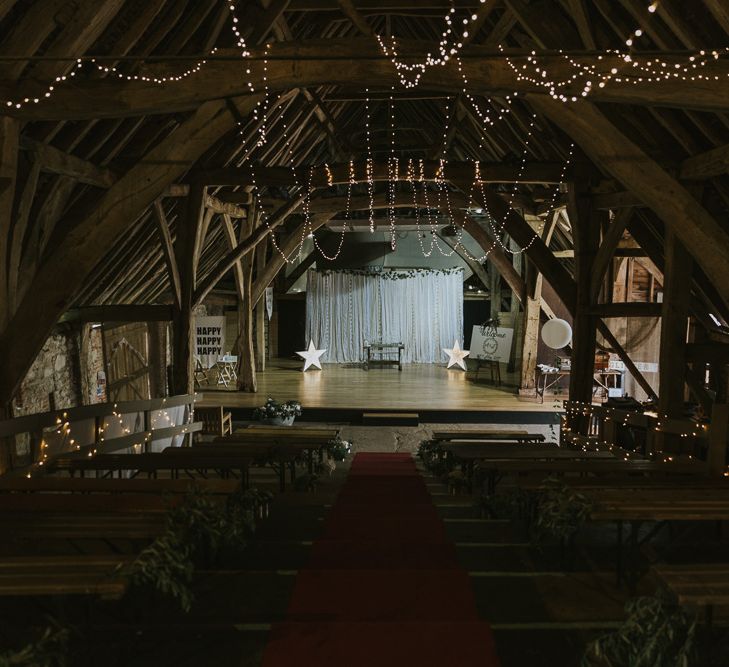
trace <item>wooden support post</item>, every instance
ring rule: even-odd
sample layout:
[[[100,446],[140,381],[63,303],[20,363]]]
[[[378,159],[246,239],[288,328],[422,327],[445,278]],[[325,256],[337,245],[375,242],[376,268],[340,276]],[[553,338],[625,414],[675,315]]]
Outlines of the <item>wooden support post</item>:
[[[682,418],[683,414],[686,373],[686,350],[693,260],[672,229],[667,227],[665,245],[664,292],[662,312],[659,363],[659,393],[658,409],[659,417]],[[658,433],[655,440],[656,448],[661,451],[671,444],[678,445],[677,438]]]
[[[10,436],[6,437],[0,437],[0,475],[1,475],[11,470],[12,466],[12,452],[11,450],[14,445],[15,436]],[[9,406],[0,405],[0,422],[12,418],[12,411]]]
[[[542,277],[531,260],[527,259],[526,266],[526,289],[527,293],[524,303],[522,357],[521,374],[519,396],[536,397],[536,371],[541,315],[541,297]]]
[[[708,461],[709,474],[713,476],[721,476],[725,473],[727,465],[727,443],[729,439],[729,367],[723,364],[720,368],[717,363],[717,386],[716,399],[712,408],[709,436]]]
[[[523,322],[519,322],[520,306],[520,299],[512,289],[510,304],[511,325],[514,331],[509,363],[507,365],[507,372],[515,372],[517,365],[517,351],[521,354],[521,347],[520,343],[523,343]],[[523,259],[524,255],[518,252],[519,248],[517,244],[511,239],[509,244],[513,253],[512,260],[514,269],[520,277],[522,273]]]
[[[595,209],[583,183],[579,185],[570,184],[568,210],[575,240],[575,263],[576,305],[574,317],[569,397],[571,401],[591,404],[592,399],[594,378],[594,365],[598,317],[591,313],[592,300],[591,293],[591,280],[592,268],[598,251],[601,226],[600,216],[607,216],[606,212]],[[569,423],[573,433],[587,435],[588,419],[577,418],[577,423]]]
[[[253,253],[248,253],[244,258],[237,261],[234,265],[235,282],[238,299],[238,324],[237,351],[239,364],[238,377],[238,388],[243,391],[257,392],[256,370],[253,339],[253,314],[252,287]],[[252,232],[254,228],[255,215],[252,206],[246,219],[240,219],[240,228],[237,240],[232,221],[226,213],[222,215],[225,237],[230,249],[235,248],[240,239],[248,237]]]
[[[255,306],[255,349],[256,369],[259,373],[265,371],[266,363],[266,319],[267,317],[265,299],[260,299]],[[268,245],[267,239],[258,245],[255,253],[256,261],[256,273],[259,277],[265,268],[266,264],[266,257]],[[252,290],[254,286],[251,286],[251,298],[253,298]]]
[[[150,398],[161,398],[168,395],[167,386],[167,375],[166,352],[167,333],[168,323],[161,321],[147,322],[148,330],[148,360],[150,371]]]
[[[5,116],[0,116],[0,239],[2,239],[2,252],[0,252],[0,334],[6,327],[10,316],[9,309],[9,302],[8,268],[9,253],[6,245],[9,241],[11,236],[13,203],[15,194],[15,186],[17,174],[19,126],[19,120]]]
[[[195,278],[196,250],[204,213],[205,187],[198,183],[192,183],[188,197],[184,217],[178,225],[175,247],[175,251],[180,279],[180,307],[175,307],[173,317],[173,394],[192,394],[194,389],[193,361],[194,357],[193,340],[193,296],[195,288]]]
[[[239,360],[238,386],[240,390],[255,393],[257,389],[256,364],[254,348],[253,331],[254,307],[252,296],[252,287],[254,258],[253,253],[248,253],[239,262],[242,281],[242,292],[238,308],[239,340],[238,354]],[[248,220],[241,220],[241,232],[239,240],[243,240],[253,232],[255,216],[249,214]]]

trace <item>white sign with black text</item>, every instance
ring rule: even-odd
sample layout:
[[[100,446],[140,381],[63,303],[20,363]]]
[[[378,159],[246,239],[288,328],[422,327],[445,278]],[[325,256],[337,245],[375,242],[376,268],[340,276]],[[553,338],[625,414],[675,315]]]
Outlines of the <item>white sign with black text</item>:
[[[195,355],[200,361],[204,368],[209,368],[213,366],[224,353],[225,337],[225,320],[224,316],[201,316],[195,318]]]
[[[470,351],[470,357],[476,359],[496,361],[503,363],[508,363],[510,359],[512,346],[512,341],[514,332],[513,328],[474,326],[471,340]]]

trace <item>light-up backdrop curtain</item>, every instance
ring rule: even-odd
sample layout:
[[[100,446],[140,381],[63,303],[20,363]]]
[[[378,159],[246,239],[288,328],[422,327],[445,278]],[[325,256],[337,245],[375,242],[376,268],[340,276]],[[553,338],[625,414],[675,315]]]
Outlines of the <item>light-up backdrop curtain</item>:
[[[317,347],[327,349],[323,362],[357,362],[362,360],[364,342],[404,343],[403,362],[431,363],[443,361],[442,347],[452,347],[455,340],[463,343],[463,273],[461,269],[445,270],[394,270],[373,272],[355,271],[309,271],[307,276],[306,341],[313,340]]]

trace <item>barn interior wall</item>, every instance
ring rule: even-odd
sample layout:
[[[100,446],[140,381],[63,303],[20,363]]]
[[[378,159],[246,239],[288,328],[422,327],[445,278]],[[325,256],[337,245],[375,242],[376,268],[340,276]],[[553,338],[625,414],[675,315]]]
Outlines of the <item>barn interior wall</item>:
[[[82,391],[79,368],[80,364],[79,333],[56,330],[49,336],[24,379],[14,401],[13,410],[16,416],[45,412],[53,408],[60,409],[75,407],[80,404]]]

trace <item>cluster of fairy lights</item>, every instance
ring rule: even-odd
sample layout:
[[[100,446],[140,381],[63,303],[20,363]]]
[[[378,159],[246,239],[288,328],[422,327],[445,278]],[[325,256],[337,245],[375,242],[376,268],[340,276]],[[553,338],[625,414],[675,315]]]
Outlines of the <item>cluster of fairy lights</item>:
[[[164,398],[161,403],[163,407],[157,410],[157,418],[165,421],[167,426],[155,426],[149,431],[133,431],[124,423],[124,414],[120,411],[117,403],[113,403],[111,413],[104,418],[100,418],[101,423],[96,430],[95,444],[84,446],[87,457],[92,458],[96,456],[103,447],[106,439],[105,432],[111,430],[112,426],[106,422],[117,422],[118,429],[115,427],[119,434],[109,438],[109,441],[133,435],[142,438],[141,442],[134,442],[129,446],[137,453],[141,453],[154,437],[154,430],[176,426],[165,405],[168,399]],[[53,431],[56,441],[53,448],[57,453],[80,452],[82,447],[72,433],[72,417],[66,410],[56,415]],[[38,458],[25,472],[25,477],[31,479],[34,473],[43,469],[49,459],[49,444],[44,436],[40,443],[40,450]],[[180,435],[188,434],[193,417],[193,411],[189,409],[186,421],[179,430]]]
[[[397,182],[407,182],[411,189],[417,235],[423,256],[430,257],[435,249],[446,258],[460,252],[471,260],[483,263],[497,246],[505,253],[516,255],[526,252],[539,238],[539,232],[534,232],[529,242],[517,251],[504,242],[509,215],[515,205],[517,187],[527,167],[531,141],[535,130],[536,116],[532,116],[528,126],[518,173],[509,197],[506,212],[500,217],[491,213],[479,161],[473,160],[473,176],[468,196],[468,206],[454,205],[448,185],[447,161],[442,155],[432,178],[427,175],[425,161],[409,159],[403,169],[396,153],[394,88],[388,98],[388,118],[389,154],[386,161],[387,182],[385,206],[389,228],[390,243],[393,251],[397,245],[396,210]],[[335,253],[329,256],[317,241],[311,215],[311,201],[315,181],[334,187],[334,177],[328,164],[308,167],[304,176],[297,170],[288,125],[285,120],[280,120],[283,153],[291,171],[295,192],[303,193],[302,210],[304,221],[296,247],[288,253],[277,242],[270,216],[259,198],[259,213],[269,232],[273,246],[286,263],[293,264],[302,258],[307,238],[312,240],[319,253],[327,260],[335,260],[341,252],[351,213],[352,188],[358,183],[354,163],[350,160],[346,197],[345,218]],[[366,152],[364,181],[367,195],[370,233],[376,232],[375,199],[376,165],[372,150],[371,99],[367,88],[364,117]],[[465,245],[463,239],[470,212],[474,209],[484,214],[494,240],[490,249],[480,256],[472,254]],[[483,123],[492,127],[511,113],[511,97],[506,98],[506,106],[498,109],[496,113],[484,112],[470,94],[469,99]],[[443,212],[456,232],[455,243],[446,249],[441,246],[438,230],[442,225],[433,213],[438,210]],[[570,145],[568,154],[550,199],[548,218],[556,208],[561,185],[564,181],[573,155],[574,145]],[[451,117],[451,100],[445,104],[441,154],[445,152]],[[267,112],[259,126],[258,148],[266,145],[265,126]],[[249,160],[252,188],[257,191],[259,187],[254,160]],[[422,208],[430,233],[430,247],[426,248],[421,217]],[[264,101],[269,99],[267,79],[264,74]],[[481,134],[480,147],[484,150],[485,134]],[[465,89],[469,81],[461,71]],[[435,190],[428,189],[428,182],[434,182]],[[241,127],[241,135],[245,138],[245,130]],[[264,58],[264,73],[267,66]]]
[[[563,59],[575,70],[573,74],[561,80],[555,80],[534,52],[520,66],[507,56],[503,46],[499,45],[507,62],[518,79],[546,89],[553,98],[566,102],[576,101],[581,97],[587,97],[594,87],[604,88],[610,81],[635,84],[660,82],[678,78],[685,81],[718,81],[728,75],[701,72],[710,63],[729,53],[729,47],[697,51],[684,62],[668,61],[652,56],[640,61],[631,51],[639,39],[645,35],[645,28],[637,27],[623,40],[628,51],[609,49],[597,58],[602,61],[605,56],[623,60],[630,68],[621,70],[614,66],[601,72],[598,67],[581,63],[567,54],[562,54]],[[396,37],[375,36],[382,54],[392,62],[401,85],[406,88],[417,87],[428,68],[445,65],[457,57],[465,45],[478,18],[478,14],[473,13],[461,19],[457,18],[454,6],[443,17],[443,26],[436,53],[430,52],[418,62],[409,57],[407,62],[399,57]],[[108,66],[92,58],[87,62],[104,75],[115,76],[123,80],[162,85],[179,82],[201,71],[210,61],[204,57],[183,72],[165,76],[146,74],[125,74],[114,65]],[[51,96],[58,86],[74,78],[87,61],[77,59],[70,72],[58,76],[38,95],[3,102],[7,107],[19,109],[28,104],[37,104]],[[231,28],[243,60],[252,57],[244,36],[239,28],[240,22],[235,13],[236,4],[230,2]],[[660,0],[654,0],[647,5],[647,13],[652,16],[660,9]],[[582,80],[583,89],[579,95],[564,91]],[[246,84],[250,93],[254,92],[253,82],[249,79]],[[218,49],[213,47],[207,57],[215,55]],[[245,74],[250,77],[251,69],[246,65]],[[488,0],[480,0],[481,5]]]
[[[576,401],[570,401],[565,404],[565,412],[562,416],[561,430],[565,439],[574,445],[581,446],[583,450],[588,449],[583,435],[574,433],[570,424],[574,424],[577,419],[589,419],[594,422],[599,421],[603,427],[598,430],[604,433],[604,427],[611,422],[623,427],[631,426],[631,419],[635,417],[651,417],[640,413],[633,413],[604,406],[596,406],[591,403]],[[647,427],[655,433],[663,433],[673,435],[683,439],[706,438],[709,424],[672,420],[665,414],[650,418],[655,421],[652,426],[650,421]],[[625,450],[617,443],[599,441],[599,445],[627,460],[632,459],[645,459],[641,454]],[[667,454],[663,452],[652,452],[648,454],[648,460],[666,463],[672,463],[680,461],[680,457]],[[685,455],[688,460],[695,460],[693,455]],[[689,426],[684,430],[678,430],[679,424],[682,428]],[[724,474],[729,477],[729,469]]]
[[[616,56],[626,63],[626,68],[611,67],[602,72],[598,65],[581,63],[568,54],[561,54],[574,72],[563,80],[553,80],[535,52],[531,53],[523,64],[517,65],[500,46],[506,61],[518,79],[545,89],[554,98],[567,103],[588,96],[594,87],[604,88],[610,81],[631,83],[656,82],[679,78],[688,81],[721,79],[719,75],[700,72],[706,65],[729,52],[729,47],[720,50],[702,51],[688,57],[687,63],[671,63],[654,56],[641,61],[629,53],[607,49],[605,56]],[[484,113],[468,90],[468,82],[459,56],[479,16],[473,13],[461,19],[457,18],[455,6],[446,13],[436,53],[429,53],[418,63],[399,59],[396,37],[375,36],[383,55],[392,61],[402,86],[406,88],[417,87],[428,67],[443,66],[455,59],[463,84],[463,93],[484,126],[492,126],[510,112],[509,102],[517,93],[506,96],[506,104],[494,119],[490,112]],[[271,234],[274,246],[288,263],[300,258],[305,238],[312,238],[319,251],[329,259],[335,259],[341,251],[346,224],[334,257],[326,256],[316,239],[310,217],[311,184],[314,177],[314,168],[309,169],[307,184],[299,184],[292,149],[284,123],[284,139],[291,169],[299,190],[305,190],[304,211],[305,223],[299,248],[290,257],[284,254]],[[507,253],[524,253],[540,237],[536,232],[528,244],[514,252],[502,239],[509,212],[498,221],[490,214],[478,163],[474,161],[474,176],[469,198],[476,208],[485,210],[496,243]],[[392,247],[396,248],[395,205],[396,183],[402,179],[399,160],[395,157],[394,100],[390,95],[390,154],[387,159],[388,193],[387,209]],[[209,60],[203,58],[183,72],[167,76],[122,73],[114,66],[108,66],[91,59],[88,63],[103,74],[126,80],[162,85],[181,81],[201,71]],[[366,178],[369,201],[369,225],[371,233],[375,231],[374,201],[375,179],[371,143],[369,90],[365,105],[367,150]],[[75,77],[85,62],[79,58],[69,73],[57,76],[41,95],[5,101],[6,106],[18,109],[51,97],[57,86]],[[259,115],[268,104],[268,56],[270,45],[266,43],[261,79],[266,94],[253,111],[254,120],[259,123],[258,146],[265,146],[267,139],[266,114]],[[416,182],[421,180],[426,212],[432,232],[435,228],[428,199],[428,191],[422,167],[419,172],[409,163],[406,172],[417,205]],[[237,16],[235,3],[230,3],[231,29],[244,60],[251,56]],[[445,197],[445,206],[454,221],[445,176],[446,161],[442,159],[435,180],[438,203]],[[256,92],[249,60],[244,66],[247,90],[251,94]],[[631,48],[644,33],[643,28],[635,28],[625,40],[626,47]],[[438,244],[436,235],[432,234],[431,249],[425,250],[419,233],[424,254],[429,257],[435,245],[442,254],[449,256],[456,250],[443,251]],[[351,194],[355,180],[351,164],[345,217],[349,218]],[[521,162],[521,171],[525,166],[534,122],[532,118]],[[649,14],[657,13],[660,1],[654,0],[646,7]],[[572,157],[573,145],[563,168],[563,179]],[[519,178],[514,183],[509,208],[513,205]],[[573,90],[576,84],[583,86],[579,96],[566,91]],[[461,242],[462,229],[458,231],[457,243],[470,255]],[[326,166],[328,185],[333,185],[330,169]],[[552,199],[553,210],[559,190],[558,184]],[[483,262],[489,253],[472,259]],[[266,212],[262,211],[262,218],[268,225]],[[444,129],[444,145],[448,130],[447,123]],[[213,48],[209,55],[214,55],[218,48]],[[481,202],[473,201],[479,193]],[[419,228],[420,217],[418,212],[416,222]],[[257,184],[253,173],[254,190]],[[605,58],[600,54],[598,63]]]

